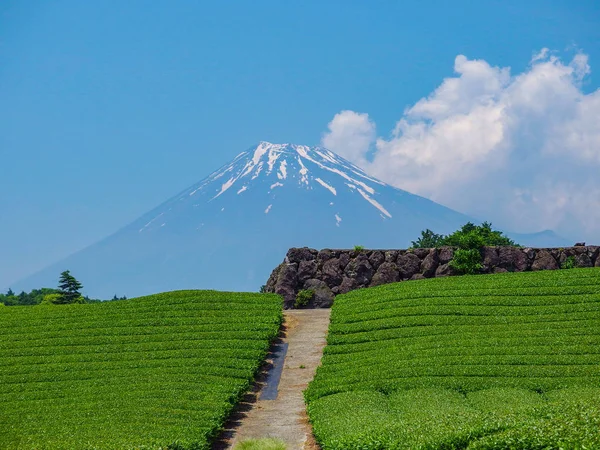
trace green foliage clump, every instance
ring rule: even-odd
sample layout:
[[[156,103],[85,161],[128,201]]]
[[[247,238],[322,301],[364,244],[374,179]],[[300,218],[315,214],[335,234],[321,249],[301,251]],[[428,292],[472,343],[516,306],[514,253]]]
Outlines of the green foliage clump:
[[[40,289],[34,289],[28,293],[24,292],[24,291],[17,295],[10,288],[6,294],[0,294],[0,303],[9,306],[28,306],[40,304],[46,295],[57,293],[59,290],[48,288],[42,288]]]
[[[445,236],[435,233],[429,229],[427,229],[421,232],[421,236],[415,241],[411,241],[411,248],[438,248],[444,245]]]
[[[438,248],[444,246],[449,246],[467,249],[480,248],[484,246],[519,246],[513,241],[507,237],[500,231],[492,229],[492,224],[488,222],[484,222],[479,226],[472,223],[468,222],[458,230],[446,236],[435,233],[428,229],[421,232],[421,236],[415,241],[410,242],[413,248]]]
[[[44,296],[43,300],[41,301],[40,305],[53,305],[58,304],[62,301],[62,297],[61,294],[57,293],[51,293],[53,294],[48,294]]]
[[[6,294],[0,294],[0,304],[7,306],[30,306],[42,304],[55,304],[60,301],[56,295],[59,294],[59,289],[46,288],[34,289],[28,293],[23,291],[17,296],[10,288]],[[80,296],[75,299],[74,303],[97,303],[104,300],[93,299],[88,296]],[[124,296],[119,298],[119,300],[126,299]]]
[[[564,269],[572,269],[576,267],[576,261],[574,256],[570,256],[565,259],[565,261],[561,264],[561,268]]]
[[[314,291],[309,289],[310,290],[301,290],[297,293],[294,305],[295,308],[303,307],[308,305],[311,300],[313,300],[315,293]]]
[[[273,340],[277,337],[282,319],[281,297],[273,294],[230,293],[211,291],[177,291],[121,301],[54,307],[20,308],[0,308],[0,396],[2,403],[0,422],[11,424],[0,428],[0,448],[39,449],[77,449],[94,448],[100,450],[134,448],[159,449],[207,449],[238,401],[250,386]]]
[[[443,246],[449,246],[457,248],[450,265],[458,274],[475,274],[480,272],[483,267],[480,251],[483,246],[516,246],[517,244],[509,238],[503,235],[500,231],[492,229],[492,224],[488,222],[484,222],[479,226],[472,223],[468,222],[458,230],[446,236],[434,233],[428,229],[421,232],[421,237],[411,242],[412,248],[437,248]]]
[[[272,438],[263,438],[261,439],[248,439],[241,442],[236,445],[232,450],[286,450],[287,448],[286,443],[278,439]]]
[[[442,245],[452,246],[466,249],[475,248],[479,248],[483,246],[518,246],[515,242],[509,238],[503,235],[501,231],[492,229],[492,224],[488,222],[484,222],[478,226],[470,222],[462,226],[461,229],[454,232],[449,235],[444,237]]]
[[[453,258],[449,264],[458,274],[475,274],[480,272],[483,267],[481,255],[479,249],[457,249],[454,253]]]
[[[354,251],[358,252],[363,250],[366,248],[363,246],[359,245],[355,245],[354,247]]]
[[[600,307],[597,294],[600,281],[600,268],[590,268],[573,271],[548,271],[486,275],[464,278],[453,277],[428,279],[413,283],[396,283],[351,292],[336,297],[322,363],[305,393],[309,415],[315,435],[323,449],[444,448],[495,449],[600,448],[600,351]]]

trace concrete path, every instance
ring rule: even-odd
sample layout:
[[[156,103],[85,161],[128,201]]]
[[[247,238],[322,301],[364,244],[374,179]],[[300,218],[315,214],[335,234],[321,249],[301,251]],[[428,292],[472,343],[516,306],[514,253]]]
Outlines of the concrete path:
[[[278,386],[273,387],[273,380],[277,378],[277,356],[272,359],[273,366],[262,389],[268,391],[268,395],[262,396],[260,391],[256,393],[257,400],[241,416],[228,442],[231,449],[237,442],[250,438],[276,437],[286,442],[289,450],[300,450],[319,449],[312,436],[312,431],[306,415],[303,392],[314,376],[316,369],[320,362],[325,344],[330,315],[330,309],[285,310],[285,336],[279,346],[282,351],[287,343],[287,349]],[[270,376],[274,371],[276,376]]]

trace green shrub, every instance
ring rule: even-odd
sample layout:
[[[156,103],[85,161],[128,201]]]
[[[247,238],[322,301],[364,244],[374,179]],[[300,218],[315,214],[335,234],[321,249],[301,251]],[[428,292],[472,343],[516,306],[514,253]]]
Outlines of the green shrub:
[[[561,264],[561,268],[564,269],[571,269],[576,267],[576,261],[574,256],[568,256],[565,261]]]
[[[307,306],[312,299],[314,298],[314,294],[315,294],[313,290],[300,290],[297,295],[296,298],[294,306],[296,308]]]
[[[421,236],[415,241],[411,241],[411,248],[435,248],[443,246],[443,242],[445,238],[443,235],[435,233],[429,229],[427,229],[421,232]]]
[[[44,305],[53,304],[58,304],[60,303],[62,298],[61,294],[57,293],[52,293],[54,294],[48,294],[43,297],[43,299],[40,304]]]
[[[481,263],[481,255],[479,249],[459,249],[454,252],[453,258],[448,265],[460,274],[475,274],[480,272],[483,267]]]
[[[478,226],[468,222],[458,230],[446,236],[435,233],[428,229],[421,232],[421,236],[415,241],[410,242],[413,248],[435,248],[443,246],[451,246],[466,249],[475,248],[479,248],[483,246],[519,246],[513,241],[507,237],[500,231],[492,229],[492,224],[488,222],[484,222]]]
[[[355,245],[354,248],[355,251],[361,251],[365,249],[365,247],[360,245]]]
[[[502,232],[492,229],[492,224],[488,222],[484,222],[478,226],[468,222],[458,230],[446,236],[433,233],[431,230],[427,229],[421,232],[421,237],[411,243],[413,248],[431,248],[443,246],[449,246],[458,248],[450,265],[454,270],[460,274],[472,274],[479,273],[483,267],[480,249],[485,246],[518,246],[515,242],[502,234]]]

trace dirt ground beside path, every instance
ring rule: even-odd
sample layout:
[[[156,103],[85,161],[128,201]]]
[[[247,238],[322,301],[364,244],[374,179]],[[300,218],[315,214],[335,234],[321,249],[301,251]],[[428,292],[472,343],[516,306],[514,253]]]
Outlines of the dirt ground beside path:
[[[312,431],[307,417],[302,393],[314,376],[316,369],[320,364],[330,318],[330,309],[308,309],[284,311],[286,334],[282,341],[289,344],[278,389],[278,394],[276,400],[256,400],[248,411],[243,412],[229,442],[230,449],[238,442],[250,438],[275,437],[286,442],[289,450],[302,450],[319,449],[312,436]],[[259,391],[256,397],[260,397]]]

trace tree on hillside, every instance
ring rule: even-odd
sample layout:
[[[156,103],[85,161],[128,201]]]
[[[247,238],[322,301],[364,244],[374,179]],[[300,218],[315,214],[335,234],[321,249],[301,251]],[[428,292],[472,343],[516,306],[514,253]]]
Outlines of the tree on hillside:
[[[60,304],[83,303],[83,298],[81,295],[80,290],[83,287],[81,283],[72,276],[68,270],[61,273],[58,286],[59,290],[60,298],[55,300],[54,304]]]
[[[428,229],[421,232],[421,236],[415,241],[410,242],[413,248],[435,248],[443,246],[448,246],[457,247],[463,249],[473,249],[485,246],[516,246],[517,244],[500,231],[492,229],[492,224],[488,222],[484,222],[479,226],[472,223],[468,222],[458,230],[446,236],[435,233]]]
[[[428,229],[421,232],[421,237],[416,241],[412,241],[412,248],[435,248],[443,246],[450,246],[456,248],[450,265],[458,274],[474,274],[480,272],[483,267],[482,263],[481,248],[485,246],[517,246],[517,244],[509,238],[503,235],[502,232],[492,229],[492,224],[488,222],[484,222],[478,226],[469,221],[458,230],[446,236],[436,234]]]
[[[517,244],[509,238],[503,235],[501,231],[492,229],[492,224],[488,222],[484,222],[479,226],[469,222],[458,230],[443,238],[443,245],[452,246],[462,248],[479,248],[483,246],[514,246]]]
[[[444,245],[442,242],[445,237],[443,235],[435,233],[429,229],[427,229],[421,232],[421,236],[415,241],[411,241],[411,246],[414,248],[436,248]]]

